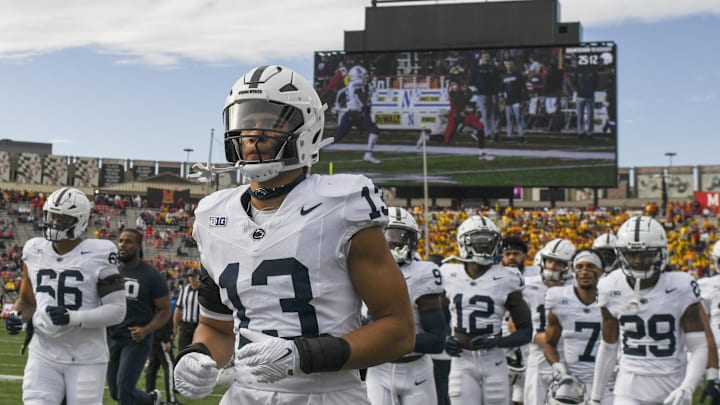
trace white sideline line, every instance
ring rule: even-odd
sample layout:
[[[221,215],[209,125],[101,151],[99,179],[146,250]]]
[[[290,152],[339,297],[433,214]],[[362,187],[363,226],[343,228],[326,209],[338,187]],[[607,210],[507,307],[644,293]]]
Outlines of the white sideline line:
[[[23,376],[13,375],[8,375],[0,374],[0,382],[22,382],[23,378]]]

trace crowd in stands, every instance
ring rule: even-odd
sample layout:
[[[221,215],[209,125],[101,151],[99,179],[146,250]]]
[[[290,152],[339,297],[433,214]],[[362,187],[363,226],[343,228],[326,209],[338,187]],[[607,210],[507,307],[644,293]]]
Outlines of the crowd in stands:
[[[457,210],[443,209],[428,213],[428,225],[431,254],[444,256],[457,255],[456,229],[469,215],[480,213],[494,220],[504,235],[519,235],[527,241],[529,248],[528,257],[532,260],[538,248],[554,238],[566,238],[574,242],[578,248],[589,248],[597,235],[610,231],[615,232],[622,223],[632,215],[641,214],[654,216],[665,225],[668,235],[671,258],[670,264],[677,270],[690,272],[697,277],[708,275],[710,268],[710,249],[720,236],[717,223],[720,213],[700,210],[696,204],[670,202],[665,213],[654,203],[635,211],[623,209],[533,209],[489,207]],[[159,209],[150,209],[140,196],[125,197],[97,194],[94,202],[92,236],[114,240],[127,225],[127,207],[141,208],[134,225],[145,237],[146,250],[152,250],[154,254],[144,259],[167,275],[172,291],[181,285],[184,273],[199,266],[197,255],[191,250],[196,246],[191,236],[195,205],[188,202],[164,205]],[[17,290],[22,275],[20,258],[23,242],[15,237],[17,224],[32,222],[34,231],[39,235],[39,226],[44,198],[43,193],[24,191],[0,191],[0,214],[7,213],[0,221],[0,273],[4,285]],[[421,229],[425,227],[425,216],[421,207],[412,207]],[[424,238],[419,242],[418,251],[425,258],[426,243]]]

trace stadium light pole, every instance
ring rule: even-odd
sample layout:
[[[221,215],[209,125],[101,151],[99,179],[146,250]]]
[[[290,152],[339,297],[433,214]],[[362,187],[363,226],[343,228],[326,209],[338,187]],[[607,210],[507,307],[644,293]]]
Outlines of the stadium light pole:
[[[422,145],[423,167],[424,202],[424,221],[425,243],[425,251],[426,255],[425,258],[427,261],[431,253],[430,248],[429,221],[428,187],[427,168],[427,139],[425,126],[423,123],[421,130]]]
[[[669,164],[668,167],[671,167],[672,165],[672,158],[678,154],[674,152],[667,152],[666,151],[665,156],[667,156],[669,160]]]
[[[187,178],[189,174],[189,169],[190,153],[194,151],[194,149],[190,148],[184,148],[183,151],[187,153],[186,157],[185,166],[185,177]]]
[[[668,181],[670,173],[670,168],[672,165],[672,158],[678,154],[674,152],[666,152],[664,155],[668,157],[668,168],[664,171],[662,179],[662,195],[663,211],[666,216],[668,215],[669,196],[668,195]]]

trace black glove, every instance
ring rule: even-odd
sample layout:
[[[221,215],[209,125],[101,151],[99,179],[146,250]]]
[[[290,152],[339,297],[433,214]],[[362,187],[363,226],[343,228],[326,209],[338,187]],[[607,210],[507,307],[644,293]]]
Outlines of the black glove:
[[[485,335],[483,336],[477,336],[470,340],[470,346],[475,350],[489,350],[497,347],[498,345],[499,335]]]
[[[46,311],[49,315],[53,323],[60,326],[69,324],[70,320],[68,309],[63,306],[47,306]]]
[[[459,357],[463,350],[458,340],[453,336],[448,336],[446,339],[445,350],[449,355],[455,357]]]
[[[705,403],[706,398],[709,397],[711,405],[720,405],[720,381],[716,379],[714,380],[708,380],[702,393],[700,400],[701,403]]]
[[[23,322],[21,316],[21,311],[11,311],[5,320],[6,324],[6,328],[9,335],[15,335],[19,333],[22,329]]]

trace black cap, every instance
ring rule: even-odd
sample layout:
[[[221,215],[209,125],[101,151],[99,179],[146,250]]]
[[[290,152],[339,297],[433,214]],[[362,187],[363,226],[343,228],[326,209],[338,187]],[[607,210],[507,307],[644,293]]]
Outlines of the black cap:
[[[186,274],[187,274],[188,277],[194,276],[198,276],[200,275],[200,271],[199,270],[195,268],[192,268],[188,270]]]
[[[528,249],[527,244],[521,237],[512,235],[514,236],[507,236],[503,238],[501,244],[502,252],[509,251],[521,251],[527,255]]]

